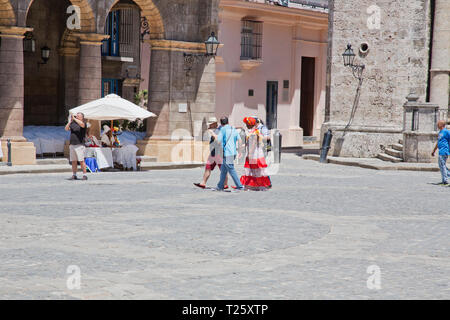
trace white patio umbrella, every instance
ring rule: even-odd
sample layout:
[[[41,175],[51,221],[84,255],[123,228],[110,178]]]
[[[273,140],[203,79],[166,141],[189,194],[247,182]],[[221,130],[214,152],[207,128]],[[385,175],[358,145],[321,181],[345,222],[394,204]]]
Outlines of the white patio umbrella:
[[[127,120],[134,121],[138,119],[144,119],[157,116],[153,113],[148,111],[133,103],[114,94],[110,94],[101,99],[95,100],[70,110],[69,109],[70,114],[83,113],[86,119],[91,120],[107,121],[108,120]]]

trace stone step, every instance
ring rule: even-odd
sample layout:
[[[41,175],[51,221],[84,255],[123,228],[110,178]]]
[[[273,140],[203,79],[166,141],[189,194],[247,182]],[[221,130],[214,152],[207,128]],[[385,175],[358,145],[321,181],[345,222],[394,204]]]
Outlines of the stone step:
[[[144,162],[147,163],[153,163],[157,162],[157,157],[149,156],[137,156],[141,158],[141,162],[144,163]]]
[[[398,141],[399,144],[403,145],[403,141],[404,140],[400,139]]]
[[[39,165],[62,165],[69,164],[69,159],[65,158],[47,158],[41,159],[37,158],[36,160],[36,164]]]
[[[386,148],[384,151],[386,154],[397,158],[401,158],[402,160],[403,156],[403,151],[401,151],[391,148]]]
[[[384,161],[388,161],[396,163],[401,162],[403,162],[403,159],[398,158],[384,153],[379,153],[376,157]]]
[[[317,143],[319,139],[317,138],[319,137],[313,136],[304,136],[303,139],[304,143]]]
[[[61,165],[70,164],[69,159],[65,158],[49,158],[39,159],[40,158],[36,159],[36,164],[39,165]],[[143,163],[156,163],[157,161],[157,157],[147,156],[140,156],[142,164]]]
[[[392,149],[394,149],[398,151],[403,151],[403,145],[401,144],[395,144],[388,146]]]

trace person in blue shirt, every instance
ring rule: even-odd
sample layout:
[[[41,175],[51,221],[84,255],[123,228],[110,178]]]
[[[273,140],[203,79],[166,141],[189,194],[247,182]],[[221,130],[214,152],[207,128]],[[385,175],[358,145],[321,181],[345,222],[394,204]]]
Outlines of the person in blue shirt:
[[[222,117],[220,120],[222,126],[219,133],[217,138],[217,142],[222,144],[223,156],[223,162],[221,167],[221,171],[220,180],[217,186],[217,190],[222,191],[224,190],[225,179],[229,173],[233,180],[238,190],[244,190],[236,171],[234,167],[234,162],[237,155],[237,149],[238,143],[240,144],[241,140],[240,136],[236,129],[229,125],[229,121],[227,117]]]
[[[441,120],[437,125],[439,129],[438,140],[433,150],[432,155],[434,157],[436,150],[439,149],[439,166],[442,178],[440,185],[449,186],[448,179],[449,170],[446,165],[447,160],[450,153],[450,131],[445,128],[446,122]]]

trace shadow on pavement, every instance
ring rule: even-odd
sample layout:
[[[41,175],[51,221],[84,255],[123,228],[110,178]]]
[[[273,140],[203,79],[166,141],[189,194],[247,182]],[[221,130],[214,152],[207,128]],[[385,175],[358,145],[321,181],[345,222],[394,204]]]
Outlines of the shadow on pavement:
[[[284,148],[282,149],[282,153],[289,153],[294,154],[300,157],[306,154],[312,154],[319,155],[320,153],[320,148],[318,147],[306,147],[308,148],[300,147],[297,147],[293,148]]]

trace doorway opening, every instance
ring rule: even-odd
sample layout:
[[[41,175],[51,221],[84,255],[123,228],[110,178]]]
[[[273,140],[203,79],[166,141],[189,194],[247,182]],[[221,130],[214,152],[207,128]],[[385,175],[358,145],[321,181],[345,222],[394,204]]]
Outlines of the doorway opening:
[[[315,58],[309,57],[302,57],[301,74],[301,93],[300,116],[300,126],[303,130],[305,136],[309,137],[314,135],[314,116],[315,106],[314,102],[315,90]]]
[[[266,111],[266,125],[268,129],[276,129],[277,127],[277,115],[278,93],[278,81],[268,81],[267,84],[267,88]]]

